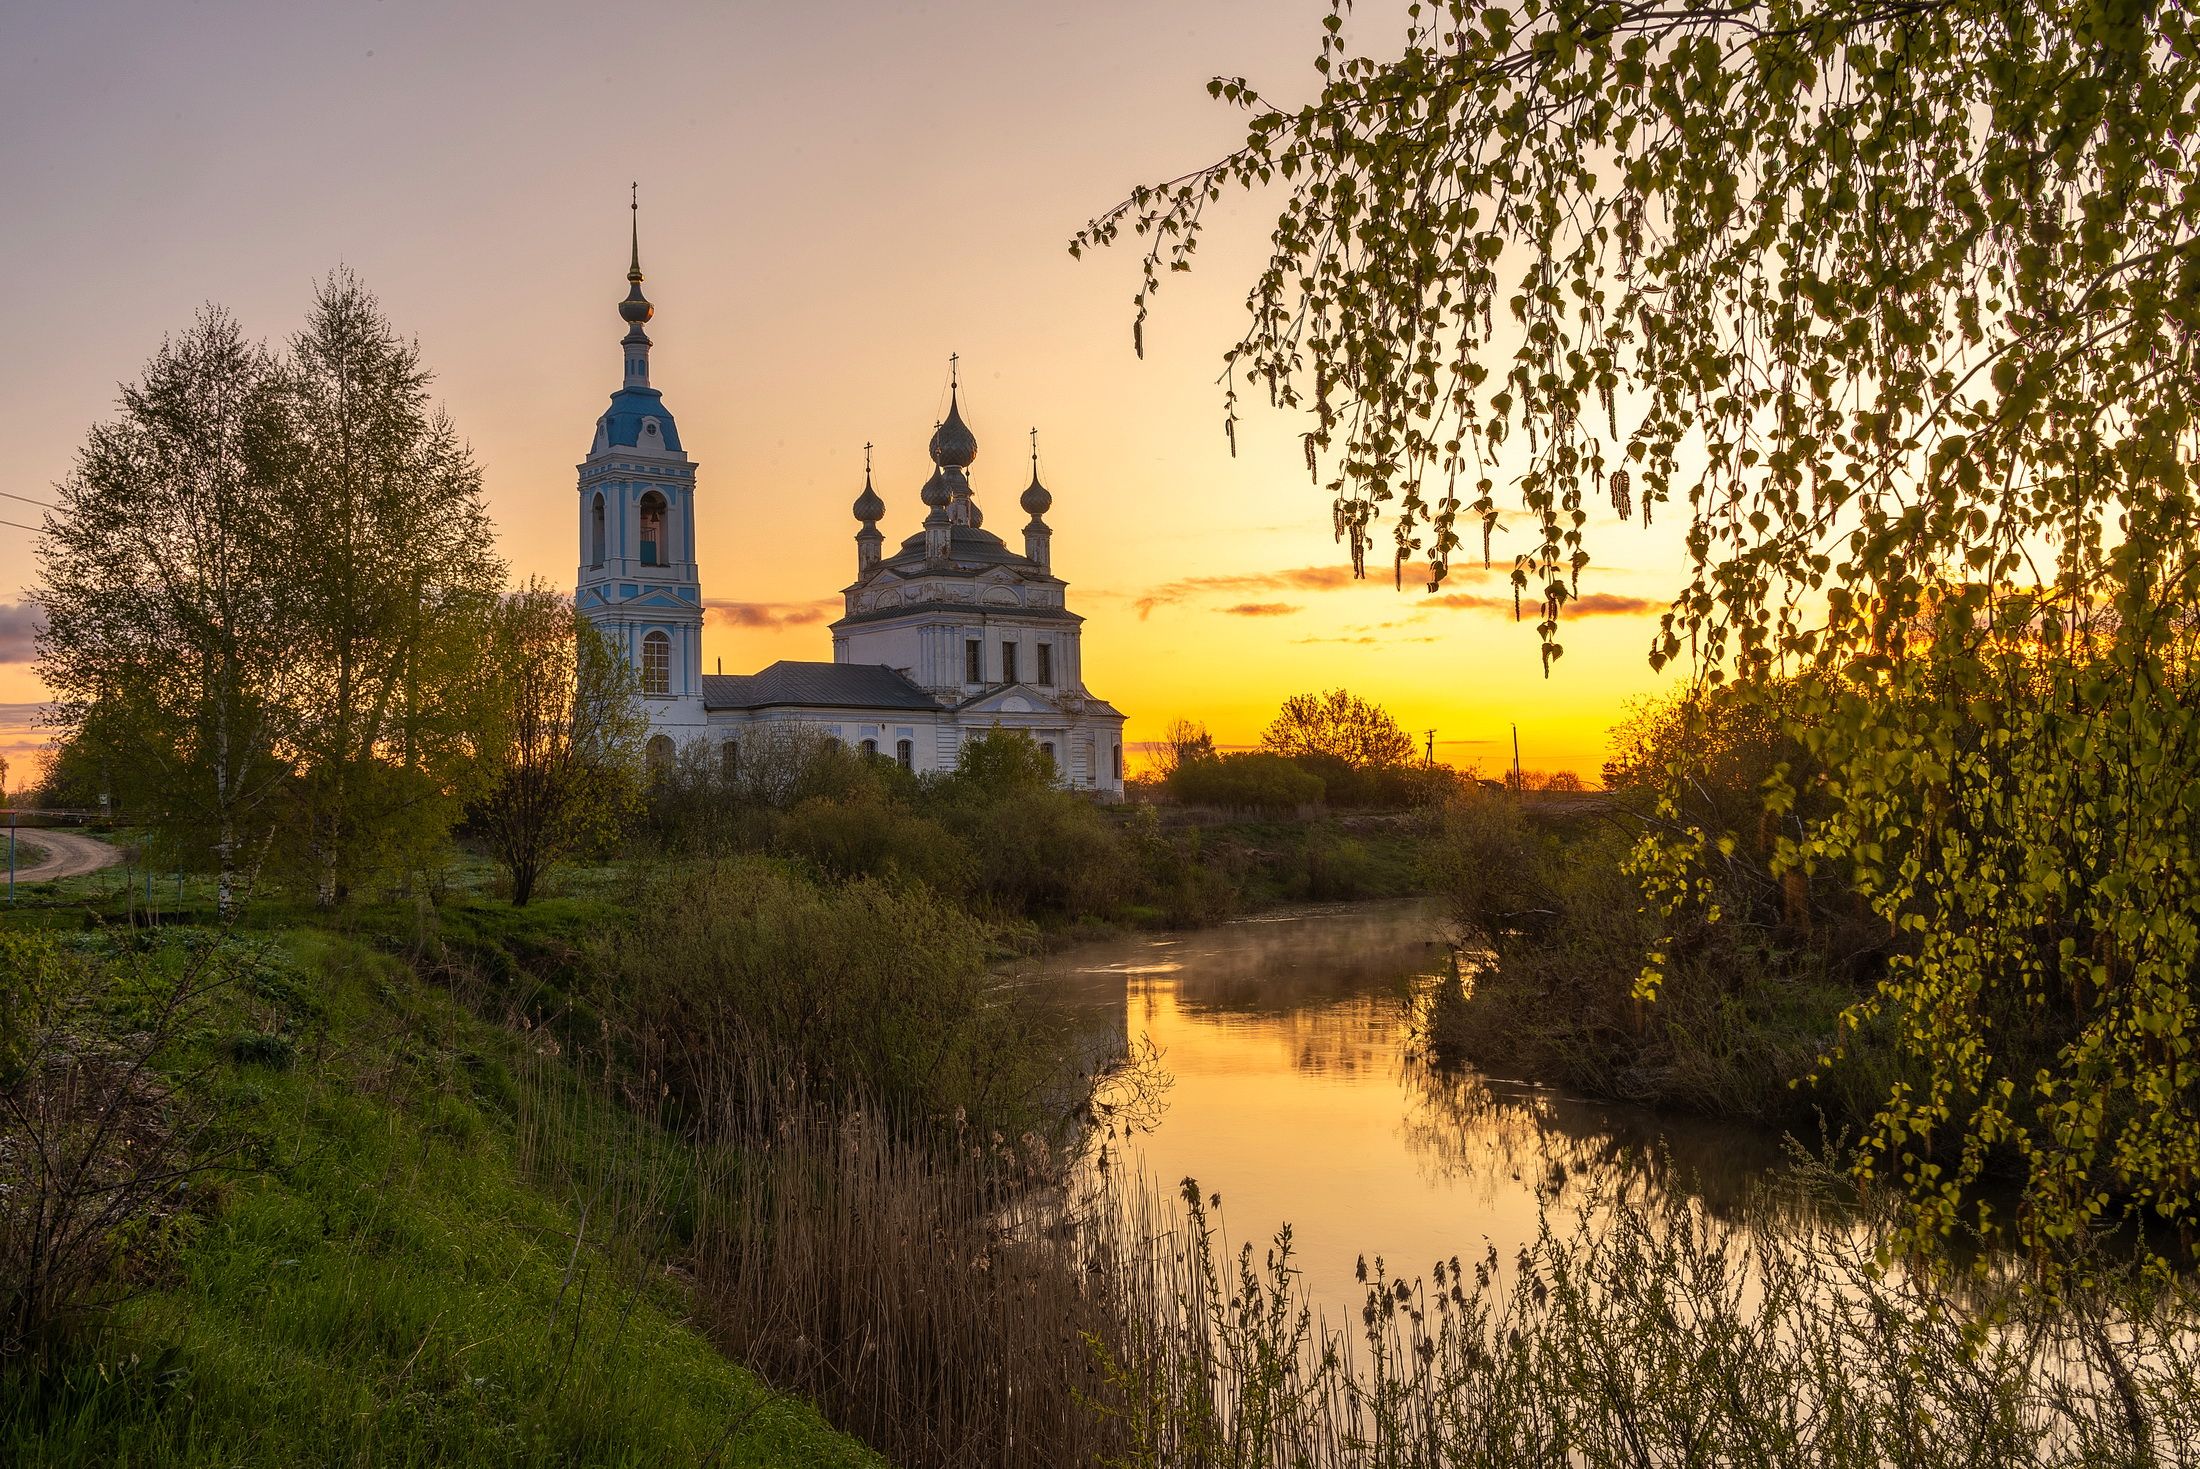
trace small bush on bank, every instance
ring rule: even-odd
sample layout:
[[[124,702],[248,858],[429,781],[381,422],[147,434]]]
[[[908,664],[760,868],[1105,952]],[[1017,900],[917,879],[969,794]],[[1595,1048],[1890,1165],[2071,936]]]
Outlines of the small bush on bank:
[[[1530,816],[1510,796],[1479,793],[1446,811],[1437,845],[1438,883],[1469,945],[1474,973],[1464,994],[1445,1006],[1440,1029],[1432,1013],[1430,1038],[1446,1055],[1502,1074],[1552,1079],[1604,1096],[1770,1119],[1805,1121],[1815,1106],[1845,1112],[1852,1094],[1843,1080],[1815,1090],[1794,1085],[1810,1074],[1853,992],[1818,954],[1739,923],[1707,928],[1670,953],[1665,987],[1654,1005],[1637,1000],[1634,983],[1658,934],[1624,865],[1631,843],[1625,833],[1605,827],[1557,829]]]
[[[1319,902],[1346,901],[1374,896],[1382,890],[1382,879],[1374,858],[1365,843],[1322,825],[1307,830],[1302,851],[1306,898]]]
[[[850,801],[815,796],[796,803],[779,823],[774,847],[783,854],[802,859],[829,876],[844,879],[867,877],[916,882],[943,894],[967,893],[973,881],[975,863],[968,845],[946,827],[903,804],[868,796]]]
[[[957,905],[924,887],[867,878],[823,886],[776,862],[751,857],[661,876],[642,925],[591,944],[585,962],[599,993],[592,997],[646,1068],[659,1070],[683,1113],[706,1128],[729,1106],[743,1105],[741,1056],[761,1051],[782,1055],[826,1090],[860,1088],[918,1126],[957,1116],[1011,1133],[1060,1122],[1067,1033],[1036,996],[1009,993],[988,969],[990,931]]]
[[[163,1262],[159,1239],[181,1225],[189,1183],[210,1165],[177,1087],[162,1069],[223,975],[204,955],[175,973],[138,956],[101,965],[45,934],[0,933],[0,1238],[0,1366],[21,1355],[40,1361],[76,1326],[125,1295],[132,1275],[140,1282]]]

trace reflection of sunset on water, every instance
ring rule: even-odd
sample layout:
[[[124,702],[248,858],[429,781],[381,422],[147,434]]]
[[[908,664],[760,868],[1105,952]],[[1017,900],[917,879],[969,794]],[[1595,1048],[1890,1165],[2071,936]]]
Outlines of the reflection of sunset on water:
[[[1128,1141],[1126,1156],[1166,1190],[1188,1175],[1221,1198],[1230,1239],[1262,1241],[1289,1221],[1308,1284],[1332,1320],[1348,1319],[1361,1303],[1354,1262],[1382,1255],[1393,1272],[1424,1273],[1436,1259],[1481,1253],[1485,1238],[1507,1256],[1536,1236],[1541,1210],[1561,1229],[1618,1190],[1639,1197],[1683,1187],[1719,1212],[1779,1157],[1775,1144],[1753,1131],[1567,1098],[1534,1087],[1435,1072],[1409,1054],[1413,995],[1438,972],[1445,951],[1432,917],[1414,905],[1379,904],[1291,912],[1163,939],[1142,935],[1085,946],[1046,965],[1039,975],[1127,1032],[1157,1044],[1173,1083],[1160,1124]]]

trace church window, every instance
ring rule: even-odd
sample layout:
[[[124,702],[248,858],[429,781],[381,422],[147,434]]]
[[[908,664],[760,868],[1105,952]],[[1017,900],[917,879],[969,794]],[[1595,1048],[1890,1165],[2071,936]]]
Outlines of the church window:
[[[877,741],[872,738],[866,738],[860,742],[861,753],[867,758],[876,758],[879,752]]]
[[[652,737],[647,743],[645,751],[648,768],[653,776],[661,777],[669,774],[672,768],[674,755],[673,740],[667,735],[659,734]]]
[[[1049,763],[1050,768],[1059,775],[1059,764],[1054,743],[1050,742],[1042,742],[1041,749]]]
[[[721,743],[722,777],[727,780],[735,779],[739,773],[739,747],[736,739],[728,738]]]
[[[1123,777],[1123,759],[1121,746],[1119,744],[1112,747],[1112,760],[1113,776],[1115,780],[1120,781]]]
[[[644,565],[662,565],[667,563],[665,538],[666,526],[666,501],[662,495],[653,490],[644,495],[640,503],[640,559]]]
[[[1052,649],[1051,644],[1042,642],[1036,646],[1037,666],[1037,683],[1043,686],[1053,686],[1054,680]]]
[[[669,693],[670,639],[663,631],[652,631],[643,639],[642,681],[644,694],[661,695]]]
[[[590,532],[590,566],[599,567],[604,563],[605,538],[605,509],[603,497],[599,492],[593,499]]]
[[[896,742],[896,760],[901,767],[906,770],[913,770],[913,740],[903,739]]]
[[[968,639],[966,643],[966,671],[965,682],[971,684],[980,684],[984,682],[983,658],[983,643],[977,639]]]
[[[1003,682],[1012,684],[1018,681],[1017,658],[1018,647],[1014,642],[1003,642],[1002,649]]]

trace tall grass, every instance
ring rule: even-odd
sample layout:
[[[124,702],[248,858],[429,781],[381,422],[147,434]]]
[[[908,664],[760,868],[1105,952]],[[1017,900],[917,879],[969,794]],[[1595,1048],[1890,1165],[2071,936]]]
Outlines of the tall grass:
[[[1072,1168],[1032,1142],[965,1133],[953,1146],[924,1145],[855,1096],[814,1092],[787,1066],[756,1055],[704,1138],[613,1152],[631,1176],[607,1185],[601,1146],[560,1137],[555,1118],[524,1128],[529,1158],[656,1230],[670,1265],[693,1280],[697,1322],[724,1350],[904,1466],[1271,1466],[1304,1469],[1581,1463],[1639,1465],[2168,1465],[2200,1462],[2200,1301],[2183,1285],[2043,1299],[2013,1279],[1947,1278],[1881,1266],[1882,1220],[1785,1201],[1724,1224],[1678,1194],[1617,1198],[1505,1260],[1489,1247],[1402,1273],[1363,1261],[1364,1304],[1355,1322],[1324,1321],[1305,1287],[1287,1228],[1261,1249],[1229,1246],[1215,1201],[1188,1179],[1172,1201],[1085,1155]]]

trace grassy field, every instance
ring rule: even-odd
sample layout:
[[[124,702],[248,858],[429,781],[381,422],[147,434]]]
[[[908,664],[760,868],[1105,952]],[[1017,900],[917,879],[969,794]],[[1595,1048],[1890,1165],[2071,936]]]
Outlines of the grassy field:
[[[181,1094],[224,1164],[193,1183],[188,1208],[129,1243],[130,1297],[65,1340],[48,1363],[0,1369],[0,1462],[43,1465],[572,1464],[874,1465],[876,1457],[728,1361],[688,1325],[686,1288],[664,1258],[588,1231],[590,1197],[527,1166],[518,1139],[546,1071],[525,1052],[527,1037],[484,1022],[419,975],[434,947],[408,907],[384,905],[339,931],[299,925],[273,913],[229,943],[235,975],[193,1015],[169,1068],[191,1078]],[[51,935],[71,956],[121,978],[98,1003],[111,1007],[179,972],[204,929],[112,929]],[[570,898],[531,912],[524,924],[539,936],[612,919],[608,906]],[[14,925],[59,927],[69,908],[49,901],[14,916]],[[510,936],[508,909],[475,915]]]

